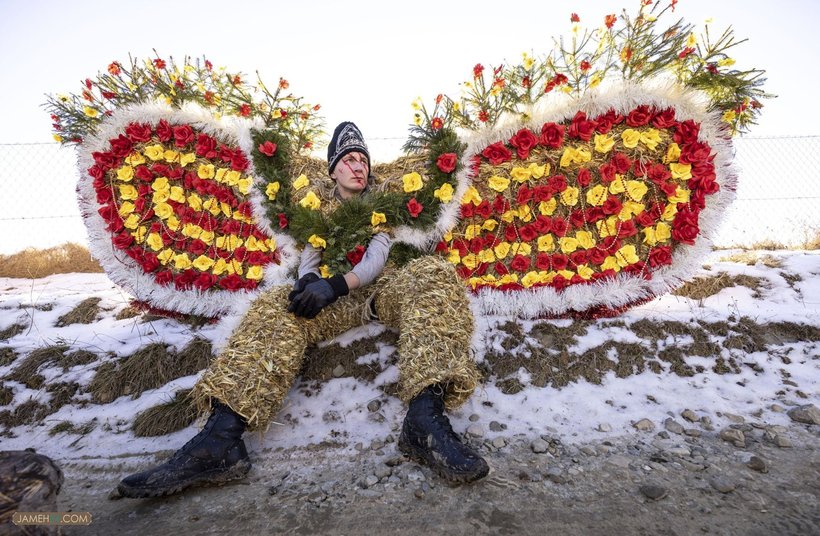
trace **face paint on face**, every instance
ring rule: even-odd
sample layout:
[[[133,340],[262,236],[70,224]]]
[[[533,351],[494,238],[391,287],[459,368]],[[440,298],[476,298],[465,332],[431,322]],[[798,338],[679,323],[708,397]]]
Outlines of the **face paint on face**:
[[[337,164],[331,177],[336,181],[337,187],[339,194],[343,199],[347,199],[362,192],[367,185],[367,180],[369,173],[366,156],[358,152],[352,152],[347,155],[341,160]]]

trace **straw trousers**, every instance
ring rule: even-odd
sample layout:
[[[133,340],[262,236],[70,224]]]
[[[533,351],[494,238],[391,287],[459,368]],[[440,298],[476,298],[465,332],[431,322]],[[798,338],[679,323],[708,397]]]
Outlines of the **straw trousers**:
[[[321,311],[314,319],[305,319],[288,312],[290,286],[273,287],[256,299],[230,338],[225,350],[215,359],[195,386],[193,394],[200,412],[209,413],[212,399],[217,399],[246,419],[249,429],[266,429],[279,410],[301,368],[305,352],[309,346],[334,337],[352,328],[371,321],[370,304],[373,299],[379,322],[399,331],[398,352],[399,383],[398,396],[407,403],[428,385],[437,384],[445,385],[445,403],[448,409],[456,408],[471,395],[477,385],[479,374],[470,353],[474,323],[464,285],[458,278],[452,265],[439,256],[426,256],[413,260],[402,268],[386,270],[373,284],[352,291]]]

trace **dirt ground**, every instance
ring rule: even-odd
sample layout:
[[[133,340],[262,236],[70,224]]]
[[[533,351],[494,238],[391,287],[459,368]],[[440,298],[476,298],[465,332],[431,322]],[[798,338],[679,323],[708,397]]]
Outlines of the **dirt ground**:
[[[146,466],[152,460],[124,458],[113,466],[108,459],[101,470],[98,459],[64,466],[66,481],[57,503],[63,511],[92,512],[94,521],[90,526],[69,528],[64,534],[90,535],[209,534],[406,534],[441,533],[455,534],[668,535],[807,535],[820,533],[820,426],[792,423],[789,427],[739,424],[731,428],[743,436],[743,444],[726,441],[724,430],[637,432],[631,436],[605,437],[598,443],[566,445],[557,437],[512,437],[491,442],[475,438],[469,440],[485,454],[493,470],[487,478],[471,485],[450,487],[427,469],[400,457],[392,436],[365,447],[316,446],[289,450],[250,452],[254,466],[247,479],[220,488],[199,488],[171,498],[138,500],[108,498],[120,477]]]

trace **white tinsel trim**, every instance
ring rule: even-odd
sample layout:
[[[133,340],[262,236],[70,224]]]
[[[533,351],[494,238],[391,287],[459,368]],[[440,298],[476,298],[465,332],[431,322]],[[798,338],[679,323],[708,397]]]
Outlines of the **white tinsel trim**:
[[[639,84],[626,82],[615,84],[599,91],[591,91],[579,99],[560,93],[547,98],[530,113],[531,120],[525,123],[510,117],[502,119],[497,126],[480,131],[467,138],[468,147],[462,159],[465,165],[488,145],[497,141],[506,141],[522,128],[528,128],[538,131],[544,123],[570,121],[578,110],[592,117],[605,113],[610,109],[624,115],[639,105],[649,105],[659,109],[675,107],[677,121],[691,119],[700,124],[699,140],[708,144],[715,153],[714,165],[719,191],[707,197],[706,207],[699,214],[700,232],[692,246],[682,245],[675,250],[671,265],[654,271],[652,280],[648,281],[639,276],[621,273],[614,278],[586,285],[572,285],[559,292],[549,286],[508,292],[483,287],[472,296],[474,308],[483,314],[519,316],[525,318],[563,314],[569,311],[584,311],[597,306],[618,308],[642,299],[659,295],[679,286],[693,275],[710,249],[722,216],[735,197],[737,173],[732,163],[733,153],[731,141],[723,138],[720,115],[707,113],[707,100],[705,96],[663,79],[650,83]]]
[[[156,283],[153,276],[145,273],[139,264],[113,245],[111,233],[106,230],[106,224],[97,211],[102,207],[97,201],[92,179],[86,172],[94,163],[92,152],[104,152],[110,150],[109,140],[119,136],[131,122],[145,123],[155,127],[162,118],[172,124],[186,124],[229,143],[236,143],[250,159],[252,144],[249,129],[262,127],[261,122],[237,117],[227,117],[217,120],[210,111],[192,103],[176,110],[161,101],[120,108],[102,122],[96,134],[87,138],[78,148],[80,177],[77,189],[80,210],[89,233],[89,248],[94,258],[98,260],[111,280],[131,292],[137,299],[162,309],[212,317],[244,310],[251,299],[268,287],[289,282],[288,275],[298,260],[294,240],[286,234],[271,232],[270,227],[260,227],[275,239],[280,256],[280,264],[266,264],[264,278],[255,291],[232,292],[221,290],[215,291],[179,290],[171,286],[165,287]],[[247,174],[256,177],[251,161]]]

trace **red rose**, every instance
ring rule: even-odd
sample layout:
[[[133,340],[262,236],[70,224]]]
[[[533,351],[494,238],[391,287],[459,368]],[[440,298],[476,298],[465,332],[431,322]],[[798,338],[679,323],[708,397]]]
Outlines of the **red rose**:
[[[698,213],[692,211],[684,205],[683,208],[680,208],[672,223],[672,238],[679,242],[692,245],[699,232],[698,219]]]
[[[440,241],[436,244],[435,251],[441,253],[445,253],[449,252],[449,245],[446,241],[442,240],[443,241]]]
[[[351,263],[352,266],[356,266],[362,259],[365,253],[366,249],[361,245],[357,245],[350,251],[346,255],[347,260]]]
[[[648,179],[654,183],[658,184],[662,184],[668,180],[672,177],[671,173],[665,165],[661,164],[652,164],[648,169],[646,175]]]
[[[615,180],[616,170],[615,166],[609,162],[600,166],[599,170],[601,177],[601,181],[607,185]]]
[[[245,261],[246,258],[248,253],[246,248],[244,246],[242,247],[237,248],[233,251],[233,255],[235,259],[241,261]]]
[[[533,224],[540,235],[545,235],[552,230],[552,221],[549,217],[542,215],[538,215],[535,220]]]
[[[639,214],[635,218],[636,222],[643,227],[649,227],[654,225],[656,220],[652,216],[649,212],[645,210]]]
[[[125,130],[125,134],[134,142],[147,142],[151,140],[152,130],[150,126],[146,124],[136,123],[130,123]]]
[[[134,242],[134,237],[127,230],[120,233],[113,239],[113,243],[117,248],[122,249],[126,249]]]
[[[509,141],[512,146],[516,148],[518,157],[523,160],[529,157],[530,150],[538,144],[538,138],[529,129],[523,128],[518,131]]]
[[[181,148],[186,146],[194,141],[195,137],[194,133],[190,126],[186,124],[187,125],[178,125],[173,127],[173,133],[175,140],[175,146]]]
[[[637,234],[637,229],[634,220],[628,220],[621,223],[618,229],[618,238],[624,238],[633,236]]]
[[[579,209],[573,211],[570,215],[569,220],[570,224],[575,228],[579,229],[584,227],[586,224],[585,214],[584,210]]]
[[[468,244],[468,250],[472,253],[477,254],[484,249],[484,242],[482,238],[477,237],[470,240]]]
[[[617,197],[610,195],[604,202],[601,208],[606,215],[610,215],[617,214],[622,210],[623,206],[619,199]]]
[[[92,152],[92,156],[96,164],[106,171],[116,166],[117,160],[114,155],[109,152]]]
[[[251,204],[247,201],[241,203],[234,209],[245,217],[249,219],[252,215],[252,208]]]
[[[176,289],[181,290],[187,290],[191,288],[198,275],[197,271],[190,269],[185,271],[174,276],[174,285]]]
[[[486,220],[492,215],[492,208],[487,200],[482,200],[480,204],[475,207],[475,213],[480,216]]]
[[[489,233],[485,235],[484,240],[485,247],[489,248],[493,248],[499,243],[499,239],[493,234]]]
[[[499,194],[496,197],[493,203],[493,209],[497,215],[501,216],[505,213],[510,210],[510,204],[504,197]]]
[[[164,143],[169,141],[173,135],[173,131],[169,123],[165,119],[161,119],[156,128],[156,132],[159,140]]]
[[[534,240],[538,235],[536,228],[532,225],[525,225],[519,229],[519,234],[522,240],[522,241],[529,242]]]
[[[417,218],[423,209],[423,205],[416,200],[416,198],[411,198],[406,205],[408,211],[413,218]]]
[[[533,195],[533,191],[525,184],[520,186],[516,196],[516,200],[519,205],[524,205],[528,203],[532,199]]]
[[[582,265],[586,264],[588,261],[588,254],[586,250],[577,250],[570,254],[570,259],[576,267]]]
[[[474,216],[475,212],[475,205],[471,203],[466,203],[461,205],[460,209],[460,213],[462,218],[470,218]]]
[[[217,143],[215,139],[208,135],[201,132],[197,137],[197,141],[195,147],[195,151],[196,155],[205,158],[212,159],[216,157],[216,151]]]
[[[551,177],[547,181],[547,186],[554,192],[562,192],[567,189],[568,185],[566,178],[562,175],[556,175]]]
[[[556,236],[561,237],[565,236],[568,230],[569,225],[568,225],[567,221],[561,218],[554,218],[552,221],[552,231]]]
[[[516,271],[520,272],[524,272],[528,270],[531,262],[531,259],[522,255],[516,255],[513,259],[510,264],[510,268]]]
[[[234,154],[231,160],[231,167],[233,170],[242,172],[246,170],[249,166],[249,162],[247,158],[244,153],[239,150],[237,150]]]
[[[454,171],[456,167],[458,158],[455,153],[444,153],[439,155],[436,161],[436,165],[441,172],[445,173],[450,173]]]
[[[95,179],[102,179],[105,175],[105,170],[98,164],[96,164],[91,167],[87,169],[88,175]]]
[[[672,182],[662,182],[658,183],[658,187],[662,190],[667,197],[674,196],[677,190],[677,185]]]
[[[145,197],[138,197],[134,202],[135,212],[142,213],[146,205],[147,201]],[[149,210],[150,216],[147,213],[144,217],[144,219],[148,219],[153,216],[153,209]]]
[[[259,145],[258,148],[259,152],[269,157],[273,156],[277,150],[278,147],[277,144],[270,141],[266,141]]]
[[[482,151],[482,155],[493,165],[498,165],[511,160],[512,154],[501,142],[497,142],[488,146]]]
[[[679,123],[673,136],[674,141],[680,145],[697,141],[699,134],[699,125],[690,119]]]
[[[509,271],[507,267],[503,263],[499,262],[498,262],[494,264],[494,271],[500,276],[508,275]]]
[[[631,111],[626,118],[626,124],[631,127],[636,127],[646,125],[652,117],[652,113],[647,105],[640,105]]]
[[[675,108],[667,108],[663,110],[656,113],[652,119],[652,124],[657,128],[661,129],[665,129],[670,128],[676,124],[675,115]]]
[[[551,256],[551,264],[554,270],[562,270],[566,268],[568,264],[568,258],[565,254],[557,253]]]
[[[108,188],[101,188],[96,191],[96,200],[100,205],[104,205],[112,201],[113,197],[112,191]]]
[[[708,161],[711,155],[711,148],[706,144],[699,142],[685,143],[681,148],[681,154],[679,160],[682,163],[688,163],[693,164]]]
[[[154,176],[147,166],[139,165],[134,170],[134,174],[137,179],[142,181],[149,182],[153,180]]]
[[[600,207],[588,207],[585,211],[585,218],[588,223],[593,223],[602,219],[604,219],[605,215]]]
[[[482,276],[487,272],[488,267],[488,263],[480,263],[476,268],[473,273],[473,275],[477,277]]]
[[[654,268],[661,266],[672,264],[672,259],[671,248],[668,246],[661,246],[651,250],[648,256],[649,264]]]
[[[505,236],[505,240],[509,242],[513,242],[517,241],[518,237],[518,231],[514,225],[510,225],[505,228],[504,234]]]
[[[699,210],[705,209],[705,191],[701,189],[696,189],[691,193],[690,198],[690,206]]]
[[[460,239],[455,239],[452,244],[452,248],[459,250],[459,255],[463,257],[468,254],[468,249],[467,244],[464,240]]]
[[[546,123],[542,126],[540,140],[541,145],[551,148],[558,148],[563,144],[565,128],[565,126],[554,123]]]
[[[457,266],[456,271],[457,275],[463,279],[468,279],[473,274],[472,270],[465,265],[461,264],[461,265]]]
[[[190,244],[187,249],[190,252],[196,255],[200,255],[204,253],[207,249],[207,245],[203,241],[198,239],[194,239]]]
[[[184,174],[183,168],[177,167],[173,167],[168,170],[166,177],[170,180],[177,180],[181,178]],[[152,168],[153,170],[153,165]]]
[[[193,287],[201,291],[205,291],[215,285],[218,279],[217,276],[210,273],[203,272],[193,281]]]
[[[554,278],[550,284],[554,288],[559,291],[568,286],[570,282],[566,278],[559,274]]]
[[[604,262],[604,261],[608,255],[607,251],[596,247],[588,251],[589,253],[588,258],[591,263],[595,265],[599,265]]]
[[[219,280],[219,284],[223,289],[231,291],[235,291],[239,290],[243,288],[243,280],[239,276],[235,274],[230,275],[226,276]]]
[[[167,286],[169,284],[173,281],[173,273],[169,270],[163,270],[165,271],[158,272],[155,276],[155,281],[159,284],[163,286]]]
[[[592,177],[589,169],[585,168],[578,169],[576,180],[579,185],[580,186],[584,187],[588,186],[591,182]]]
[[[599,116],[595,120],[597,125],[596,129],[598,133],[605,134],[609,132],[615,124],[619,124],[623,121],[623,117],[612,109],[610,109],[607,113]]]
[[[534,199],[538,202],[546,202],[550,200],[553,196],[553,191],[549,186],[545,185],[539,185],[532,189]]]
[[[536,255],[535,267],[539,270],[546,271],[550,269],[550,257],[547,253],[541,252]]]
[[[150,251],[144,253],[143,259],[141,263],[142,269],[147,273],[155,272],[154,271],[159,268],[160,264],[156,254]]]
[[[615,152],[609,161],[615,166],[617,173],[623,174],[628,172],[632,165],[632,160],[625,153]]]
[[[597,122],[587,119],[586,113],[578,111],[574,117],[568,129],[568,136],[578,138],[584,141],[589,141],[595,132],[597,126]]]
[[[621,245],[620,241],[617,237],[613,236],[607,236],[600,241],[601,248],[605,250],[612,255],[620,249]]]

